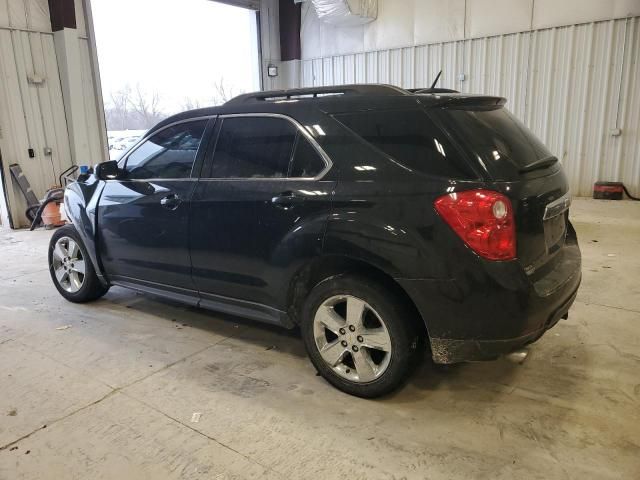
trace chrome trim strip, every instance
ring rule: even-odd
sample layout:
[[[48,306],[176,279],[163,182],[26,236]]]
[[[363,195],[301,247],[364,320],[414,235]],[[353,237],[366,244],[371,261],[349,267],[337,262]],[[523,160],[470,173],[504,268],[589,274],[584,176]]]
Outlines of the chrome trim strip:
[[[102,180],[107,182],[116,181],[121,183],[128,182],[143,182],[147,183],[160,182],[165,182],[169,181],[173,182],[184,181],[188,181],[197,182],[199,179],[196,177],[188,177],[184,178],[160,178],[138,179],[110,179]]]
[[[246,178],[242,177],[224,178],[201,178],[196,179],[192,179],[194,180],[206,182],[213,182],[211,181],[219,182],[232,181],[230,182],[247,181],[279,181],[277,182],[286,181],[320,181],[322,177],[270,177],[264,177]]]
[[[571,204],[571,193],[569,190],[568,192],[554,201],[546,205],[545,210],[543,217],[543,220],[547,220],[551,218],[555,217],[563,213],[568,209]]]
[[[206,120],[244,117],[268,117],[285,119],[294,125],[297,129],[305,137],[320,156],[325,164],[325,168],[314,177],[296,177],[274,178],[247,178],[243,177],[231,178],[216,178],[194,177],[175,179],[163,178],[155,179],[133,179],[129,180],[123,179],[117,181],[138,181],[142,182],[159,181],[195,180],[212,181],[317,181],[322,179],[326,175],[333,165],[331,158],[322,148],[311,134],[296,120],[284,114],[255,112],[257,113],[248,113],[213,115],[189,118],[170,123],[153,132],[152,135],[145,134],[142,138],[127,151],[122,156],[118,161],[119,166],[123,161],[121,168],[126,168],[126,164],[129,156],[137,150],[141,144],[157,133],[179,124],[195,121]]]

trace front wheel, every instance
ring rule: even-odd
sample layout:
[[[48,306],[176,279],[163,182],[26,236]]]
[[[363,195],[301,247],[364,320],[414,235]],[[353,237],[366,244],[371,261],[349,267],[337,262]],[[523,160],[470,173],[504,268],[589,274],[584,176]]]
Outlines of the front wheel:
[[[418,344],[415,324],[410,312],[397,297],[382,286],[363,277],[347,275],[340,275],[321,282],[312,291],[304,305],[301,327],[306,348],[312,362],[320,374],[333,385],[346,393],[367,398],[377,397],[396,389],[407,376]]]
[[[96,274],[85,247],[81,239],[73,225],[66,225],[55,231],[50,240],[48,259],[50,274],[55,287],[64,298],[72,302],[81,303],[97,299],[104,295],[110,289],[101,284]]]

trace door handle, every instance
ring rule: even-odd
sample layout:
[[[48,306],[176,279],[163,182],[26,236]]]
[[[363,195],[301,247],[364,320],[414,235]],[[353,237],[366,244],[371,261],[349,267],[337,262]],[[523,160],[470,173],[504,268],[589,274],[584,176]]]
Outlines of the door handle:
[[[169,194],[161,199],[160,202],[161,206],[170,210],[174,210],[179,206],[182,201],[178,195],[174,194]]]
[[[304,199],[302,196],[296,195],[293,191],[288,191],[279,194],[275,196],[271,199],[272,204],[279,208],[288,209],[293,207],[297,204],[303,203]]]

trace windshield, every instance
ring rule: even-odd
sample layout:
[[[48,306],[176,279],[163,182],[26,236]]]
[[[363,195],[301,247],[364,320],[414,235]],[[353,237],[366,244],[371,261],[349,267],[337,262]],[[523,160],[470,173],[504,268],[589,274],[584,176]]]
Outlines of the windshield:
[[[543,169],[555,164],[555,158],[547,148],[528,128],[506,109],[502,108],[492,109],[464,108],[443,108],[433,112],[459,143],[465,146],[475,159],[481,162],[484,169],[492,173],[496,178],[511,177],[515,174],[523,173],[533,169]],[[540,162],[548,159],[552,161]]]

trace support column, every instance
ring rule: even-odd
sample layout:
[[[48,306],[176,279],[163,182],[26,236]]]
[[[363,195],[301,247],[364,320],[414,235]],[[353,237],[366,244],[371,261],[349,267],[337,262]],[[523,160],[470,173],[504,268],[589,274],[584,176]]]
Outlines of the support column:
[[[65,113],[69,135],[72,162],[76,165],[91,162],[87,125],[87,121],[83,97],[82,71],[78,33],[76,27],[75,7],[74,0],[49,0],[50,14],[57,60],[61,83]]]

